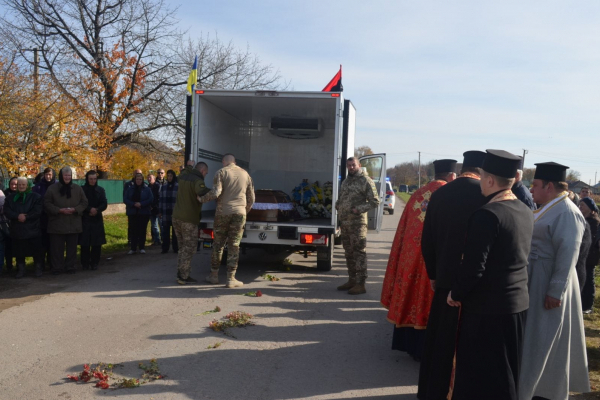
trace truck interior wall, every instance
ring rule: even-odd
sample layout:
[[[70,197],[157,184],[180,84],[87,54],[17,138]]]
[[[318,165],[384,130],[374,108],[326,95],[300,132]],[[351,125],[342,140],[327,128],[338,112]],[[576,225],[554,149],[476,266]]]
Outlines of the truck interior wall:
[[[283,138],[273,135],[268,128],[253,128],[251,139],[250,171],[256,189],[278,189],[290,194],[293,188],[301,183],[303,179],[308,179],[311,183],[318,181],[322,185],[326,182],[330,182],[333,176],[332,163],[334,156],[334,129],[324,129],[323,136],[315,139],[304,139],[300,140]]]
[[[199,129],[203,133],[198,144],[199,149],[222,155],[227,153],[231,153],[235,155],[237,159],[248,162],[250,158],[250,130],[247,124],[241,121],[233,115],[227,113],[206,100],[199,98],[200,104],[199,109],[202,117],[199,120]],[[221,161],[198,157],[198,161],[202,161],[208,164],[209,172],[205,178],[206,186],[212,187],[213,178],[216,171],[223,167]],[[212,210],[216,208],[215,202],[211,202],[204,205],[203,210]]]

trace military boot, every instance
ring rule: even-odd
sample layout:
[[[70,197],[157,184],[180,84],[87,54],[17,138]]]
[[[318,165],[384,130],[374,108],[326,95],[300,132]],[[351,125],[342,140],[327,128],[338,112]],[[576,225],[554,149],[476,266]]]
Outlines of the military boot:
[[[243,287],[243,283],[235,279],[235,273],[228,273],[226,287],[227,288]]]
[[[25,275],[25,264],[23,263],[19,263],[21,264],[17,264],[17,273],[15,277],[15,278],[19,279],[24,277]]]
[[[358,281],[355,286],[348,290],[348,294],[355,295],[363,294],[366,293],[366,290],[364,281]]]
[[[218,271],[212,271],[212,269],[210,273],[205,279],[205,281],[211,284],[219,284]]]
[[[342,285],[337,287],[337,290],[344,291],[344,290],[348,290],[352,288],[356,285],[356,280],[353,278],[349,278],[348,282]]]

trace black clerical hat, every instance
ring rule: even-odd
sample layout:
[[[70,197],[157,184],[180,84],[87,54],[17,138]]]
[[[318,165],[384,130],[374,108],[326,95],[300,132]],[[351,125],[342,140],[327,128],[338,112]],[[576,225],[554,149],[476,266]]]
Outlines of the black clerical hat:
[[[490,174],[505,178],[514,178],[519,167],[521,160],[519,157],[511,153],[501,150],[492,150],[488,149],[483,164],[482,169]]]
[[[558,182],[566,182],[566,172],[569,167],[553,162],[546,162],[544,163],[536,163],[536,170],[534,175],[534,179],[538,179],[542,180]]]
[[[481,168],[483,164],[484,159],[487,153],[481,151],[477,151],[473,150],[474,151],[467,151],[463,153],[463,157],[464,157],[462,166],[463,168],[468,167],[472,167]]]
[[[447,173],[456,172],[456,166],[457,162],[456,160],[448,159],[444,159],[440,160],[436,160],[434,162],[433,161],[435,174]]]

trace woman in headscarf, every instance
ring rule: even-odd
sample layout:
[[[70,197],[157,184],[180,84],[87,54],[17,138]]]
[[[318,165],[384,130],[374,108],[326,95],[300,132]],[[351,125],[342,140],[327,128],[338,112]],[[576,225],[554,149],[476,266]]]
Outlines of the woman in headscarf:
[[[10,235],[4,238],[5,250],[5,263],[7,272],[9,273],[14,269],[11,239]],[[17,177],[12,177],[9,181],[8,188],[3,192],[7,198],[12,194],[17,192]]]
[[[10,195],[5,201],[4,208],[4,212],[6,216],[10,221],[10,230],[13,254],[16,258],[17,262],[17,273],[16,278],[22,278],[25,274],[25,257],[33,256],[35,267],[35,276],[42,276],[41,253],[41,229],[40,220],[43,208],[41,195],[31,192],[31,187],[27,178],[21,177],[17,179],[17,192]]]
[[[59,182],[49,187],[44,198],[44,207],[48,217],[48,226],[47,231],[49,235],[52,259],[52,273],[55,275],[60,274],[63,270],[74,275],[77,249],[78,237],[82,230],[82,216],[88,205],[88,201],[82,188],[72,182],[72,171],[70,167],[63,167],[59,173]],[[66,246],[66,259],[64,257]]]
[[[591,314],[595,297],[595,283],[594,276],[595,268],[600,260],[600,252],[597,234],[600,223],[599,209],[592,198],[588,197],[580,198],[579,208],[590,228],[591,236],[591,245],[585,261],[585,281],[579,283],[583,286],[581,294],[582,302],[582,306],[584,314]]]
[[[167,253],[169,249],[171,240],[171,230],[172,232],[172,244],[173,250],[176,254],[178,251],[178,244],[174,229],[172,229],[172,213],[175,205],[178,189],[177,176],[173,170],[168,170],[166,182],[161,186],[159,194],[159,216],[162,221],[162,253]]]
[[[51,259],[49,237],[47,230],[48,224],[48,216],[44,211],[41,218],[42,238],[42,242],[44,255],[42,259],[42,266],[46,269],[51,269]],[[43,199],[48,188],[56,182],[55,172],[52,168],[48,167],[44,169],[42,177],[37,184],[35,184],[32,190],[34,193],[38,193]]]
[[[88,205],[84,212],[82,219],[83,231],[79,238],[79,242],[81,250],[81,263],[83,269],[88,269],[97,270],[100,259],[102,245],[106,243],[102,212],[107,209],[107,200],[104,188],[97,184],[98,178],[98,174],[94,169],[86,173],[83,190],[88,201]]]
[[[144,181],[144,177],[141,173],[137,173],[134,178],[134,185],[129,187],[126,191],[124,201],[126,205],[126,213],[128,217],[128,221],[131,235],[130,239],[131,243],[131,250],[127,253],[130,255],[135,254],[139,247],[140,254],[145,254],[145,245],[147,229],[150,218],[151,210],[151,206],[153,199],[152,191]]]

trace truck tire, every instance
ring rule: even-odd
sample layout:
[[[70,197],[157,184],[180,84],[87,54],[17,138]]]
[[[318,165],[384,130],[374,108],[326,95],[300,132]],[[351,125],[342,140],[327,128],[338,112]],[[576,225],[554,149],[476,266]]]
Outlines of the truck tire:
[[[388,211],[389,215],[393,215],[394,213],[394,209],[389,209]]]
[[[328,246],[324,247],[317,247],[317,270],[322,271],[329,271],[332,269],[333,255],[334,244],[332,239],[334,238],[332,234],[328,242]]]

